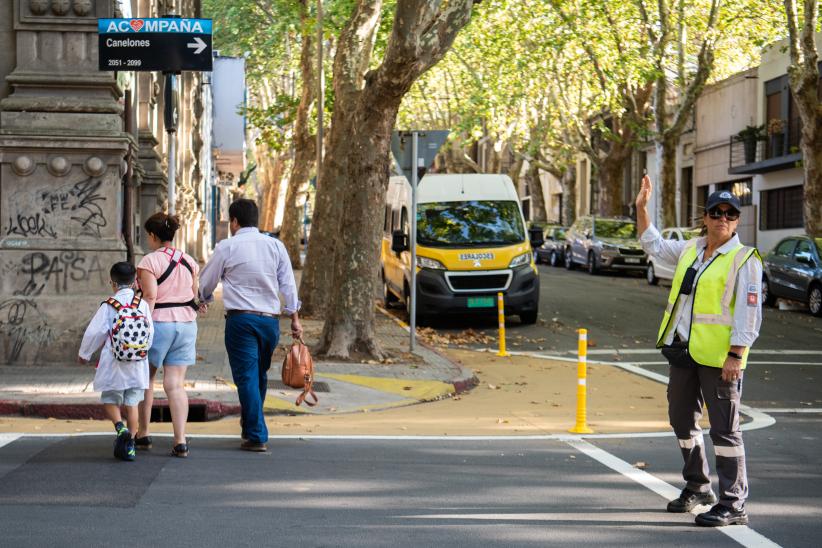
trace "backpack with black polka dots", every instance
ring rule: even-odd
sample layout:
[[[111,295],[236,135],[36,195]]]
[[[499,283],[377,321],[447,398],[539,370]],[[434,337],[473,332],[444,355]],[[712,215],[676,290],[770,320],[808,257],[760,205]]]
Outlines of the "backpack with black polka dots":
[[[116,315],[109,333],[112,353],[117,361],[140,361],[146,358],[148,349],[149,333],[149,326],[147,318],[139,309],[141,297],[136,293],[130,304],[124,305],[112,297],[105,302],[115,309]]]

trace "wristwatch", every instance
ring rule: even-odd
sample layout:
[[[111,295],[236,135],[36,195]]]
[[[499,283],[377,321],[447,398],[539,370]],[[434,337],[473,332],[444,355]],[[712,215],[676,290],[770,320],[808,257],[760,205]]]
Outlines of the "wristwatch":
[[[727,356],[734,358],[738,360],[742,360],[743,359],[743,355],[736,353],[732,351],[727,352]]]

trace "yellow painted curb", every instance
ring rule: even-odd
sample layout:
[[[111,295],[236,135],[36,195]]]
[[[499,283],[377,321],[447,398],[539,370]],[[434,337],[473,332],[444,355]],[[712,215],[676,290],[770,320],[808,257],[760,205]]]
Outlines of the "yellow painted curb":
[[[263,408],[264,411],[287,411],[301,414],[305,414],[307,412],[294,404],[272,396],[266,396]]]
[[[440,381],[420,380],[409,380],[341,374],[322,374],[323,377],[358,385],[420,401],[435,399],[456,392],[455,387],[451,384]]]

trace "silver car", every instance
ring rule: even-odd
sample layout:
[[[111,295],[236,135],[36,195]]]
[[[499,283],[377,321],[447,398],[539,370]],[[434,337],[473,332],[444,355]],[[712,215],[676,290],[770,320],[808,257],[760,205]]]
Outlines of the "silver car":
[[[595,275],[602,270],[646,271],[647,256],[641,247],[636,235],[636,223],[629,218],[621,217],[614,218],[587,216],[577,219],[566,234],[565,267],[570,270],[577,265],[584,265],[589,274]]]

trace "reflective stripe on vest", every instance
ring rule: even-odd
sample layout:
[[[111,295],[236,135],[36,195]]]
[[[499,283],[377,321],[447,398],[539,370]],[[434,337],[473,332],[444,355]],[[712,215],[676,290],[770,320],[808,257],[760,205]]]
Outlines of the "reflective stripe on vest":
[[[753,255],[762,261],[755,249],[740,244],[731,251],[713,256],[695,282],[694,289],[691,327],[688,345],[691,357],[698,363],[708,366],[722,368],[729,349],[735,305],[735,292],[737,275],[743,264]],[[691,240],[681,253],[676,269],[666,308],[658,334],[657,347],[661,347],[671,328],[671,319],[685,273],[698,257],[697,240]],[[742,368],[746,366],[748,350],[743,353]]]

